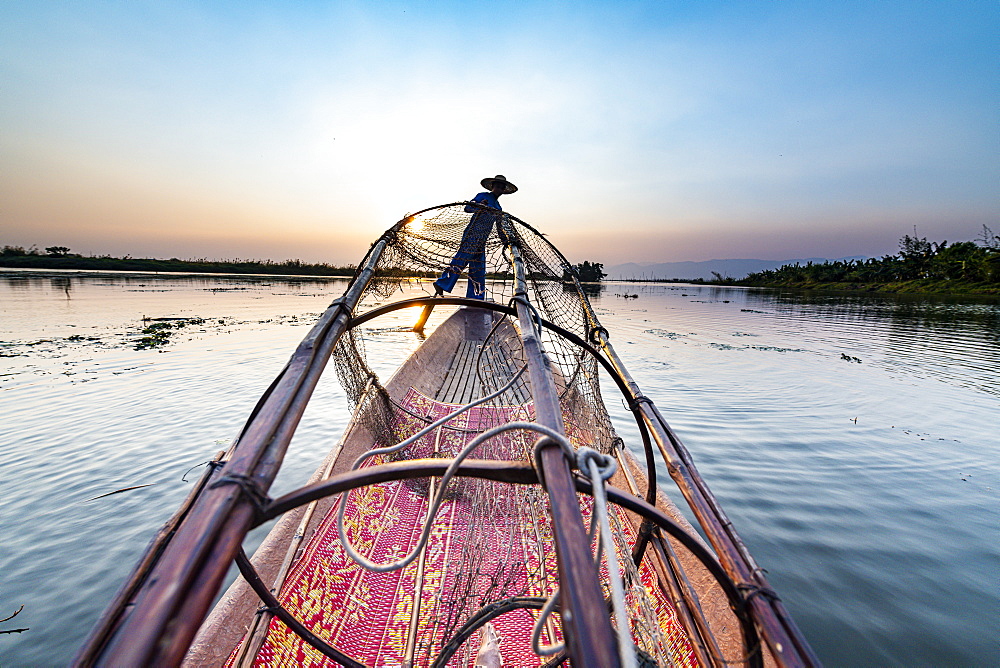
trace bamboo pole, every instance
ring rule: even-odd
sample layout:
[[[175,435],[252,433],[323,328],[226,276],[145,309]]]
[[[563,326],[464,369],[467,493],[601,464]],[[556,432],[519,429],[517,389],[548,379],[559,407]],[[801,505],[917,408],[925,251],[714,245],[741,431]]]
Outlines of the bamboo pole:
[[[257,653],[266,639],[269,626],[273,614],[265,609],[255,616],[254,622],[240,646],[234,664],[240,668],[248,668],[252,666]],[[284,558],[274,579],[270,591],[277,597],[282,588],[300,547],[305,539],[306,532],[318,505],[318,500],[309,503],[290,542]],[[331,456],[320,477],[320,481],[328,479],[336,462],[336,456]],[[343,444],[337,448],[338,453]]]
[[[549,496],[558,563],[562,609],[561,617],[569,655],[574,665],[584,667],[610,667],[620,665],[615,637],[605,605],[597,568],[590,550],[569,464],[558,444],[550,442],[540,448],[539,457],[542,464],[542,482]],[[550,364],[536,331],[536,323],[527,303],[527,286],[525,266],[512,228],[507,233],[509,254],[515,277],[515,307],[518,315],[520,334],[526,357],[537,422],[564,434],[564,430],[558,393]],[[510,225],[502,219],[502,224]]]
[[[699,665],[712,666],[718,665],[711,657],[721,655],[704,617],[695,592],[668,543],[656,532],[650,537],[658,558],[650,561],[656,571],[658,581],[674,603],[676,613],[690,640]],[[630,468],[629,457],[622,446],[617,449],[616,455],[630,491],[634,495],[642,499],[639,488]],[[646,520],[640,523],[640,531],[655,532]],[[709,644],[714,649],[714,655],[708,648]],[[669,552],[663,552],[664,544]]]
[[[259,504],[275,476],[297,424],[339,338],[347,329],[351,314],[373,276],[378,259],[402,223],[398,224],[372,246],[361,269],[343,296],[331,305],[298,347],[274,389],[244,433],[217,481],[204,491],[180,526],[135,599],[135,604],[121,626],[94,658],[94,662],[110,665],[178,665],[218,591],[247,531],[253,525]]]

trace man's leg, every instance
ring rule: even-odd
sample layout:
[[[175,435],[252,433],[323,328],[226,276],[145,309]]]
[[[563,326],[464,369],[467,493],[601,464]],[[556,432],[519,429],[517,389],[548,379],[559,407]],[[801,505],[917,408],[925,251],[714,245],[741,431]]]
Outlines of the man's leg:
[[[473,257],[471,253],[460,249],[451,262],[449,266],[433,284],[437,291],[444,292],[451,292],[460,276],[462,270],[469,264]]]
[[[485,251],[481,251],[470,258],[469,263],[469,277],[467,291],[467,298],[485,300],[485,274],[486,260]]]

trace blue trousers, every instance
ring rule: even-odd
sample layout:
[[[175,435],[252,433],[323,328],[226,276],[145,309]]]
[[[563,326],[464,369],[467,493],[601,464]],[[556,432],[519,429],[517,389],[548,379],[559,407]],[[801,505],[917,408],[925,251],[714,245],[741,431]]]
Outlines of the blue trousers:
[[[469,277],[466,298],[485,300],[485,274],[486,260],[485,249],[468,249],[463,245],[452,260],[449,266],[433,284],[448,293],[452,291],[463,269],[467,266]]]

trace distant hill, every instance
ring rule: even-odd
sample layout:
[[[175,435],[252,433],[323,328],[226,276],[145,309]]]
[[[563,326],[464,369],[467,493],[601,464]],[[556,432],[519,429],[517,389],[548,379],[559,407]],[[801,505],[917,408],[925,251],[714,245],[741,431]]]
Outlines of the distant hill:
[[[817,264],[833,260],[826,258],[806,258],[777,261],[756,259],[721,259],[696,262],[692,261],[659,263],[630,263],[614,265],[604,269],[610,279],[628,279],[632,278],[645,279],[713,279],[713,270],[724,277],[736,279],[742,278],[753,272],[776,269],[785,265],[799,263],[804,265],[810,262]],[[842,261],[866,259],[865,255],[834,259]]]

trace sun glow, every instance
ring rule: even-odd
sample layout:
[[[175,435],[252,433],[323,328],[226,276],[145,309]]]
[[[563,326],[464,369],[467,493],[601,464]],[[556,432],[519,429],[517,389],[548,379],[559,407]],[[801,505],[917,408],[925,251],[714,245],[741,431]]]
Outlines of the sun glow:
[[[408,232],[416,235],[422,233],[425,227],[425,221],[423,217],[418,215],[418,216],[411,217],[406,221],[405,227]]]

